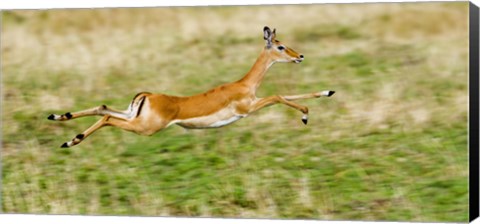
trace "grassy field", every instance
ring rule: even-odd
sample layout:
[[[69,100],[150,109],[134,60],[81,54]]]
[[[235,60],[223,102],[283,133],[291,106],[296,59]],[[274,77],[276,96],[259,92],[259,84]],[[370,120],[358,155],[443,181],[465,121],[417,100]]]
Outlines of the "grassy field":
[[[2,211],[8,213],[80,214],[315,219],[329,220],[466,221],[468,214],[467,112],[468,108],[468,2],[455,3],[361,4],[327,5],[126,9],[26,11],[2,12],[1,50],[2,94]],[[185,131],[176,125],[149,138],[113,128],[102,129],[74,148],[61,150],[60,145],[93,124],[100,117],[91,117],[65,122],[53,122],[46,119],[49,114],[80,110],[104,104],[120,109],[126,108],[133,96],[140,91],[159,92],[184,96],[203,92],[217,85],[241,78],[253,63],[264,45],[262,29],[266,25],[277,29],[277,38],[306,56],[302,64],[276,64],[268,72],[258,96],[306,93],[329,89],[337,91],[333,97],[299,101],[310,108],[309,125],[302,125],[300,113],[282,105],[269,107],[231,125],[218,129]]]

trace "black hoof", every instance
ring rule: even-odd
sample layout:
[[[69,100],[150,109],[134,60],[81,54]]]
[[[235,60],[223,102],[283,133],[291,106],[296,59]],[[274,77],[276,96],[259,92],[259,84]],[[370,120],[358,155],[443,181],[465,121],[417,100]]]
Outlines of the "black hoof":
[[[306,125],[308,123],[308,119],[303,119],[302,117],[302,122]]]
[[[64,115],[68,118],[66,119],[71,119],[72,118],[72,114],[69,112]]]
[[[335,92],[336,91],[329,91],[328,96],[328,97],[332,96]]]
[[[55,118],[54,114],[52,114],[48,116],[49,121],[50,120],[54,120],[54,116]]]
[[[66,142],[62,144],[61,147],[62,148],[68,148],[69,147],[67,143]]]

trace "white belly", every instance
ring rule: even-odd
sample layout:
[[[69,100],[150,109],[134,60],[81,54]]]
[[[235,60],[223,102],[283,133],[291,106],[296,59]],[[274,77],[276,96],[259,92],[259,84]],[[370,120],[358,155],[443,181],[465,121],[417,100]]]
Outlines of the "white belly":
[[[175,123],[185,128],[195,129],[204,128],[216,128],[224,126],[232,123],[242,118],[248,116],[246,115],[236,114],[229,109],[223,109],[213,114],[205,116],[192,118],[176,121]]]
[[[220,127],[227,125],[236,121],[244,117],[245,116],[236,115],[234,116],[224,120],[220,120],[215,122],[209,126],[207,127],[211,128]]]

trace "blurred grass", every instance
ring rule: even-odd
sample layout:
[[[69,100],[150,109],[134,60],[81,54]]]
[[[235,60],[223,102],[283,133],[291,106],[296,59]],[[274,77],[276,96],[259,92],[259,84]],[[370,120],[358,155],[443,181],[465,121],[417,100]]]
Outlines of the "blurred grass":
[[[3,86],[2,128],[2,212],[19,213],[191,216],[322,219],[327,220],[376,220],[462,222],[467,220],[468,209],[467,116],[468,101],[467,70],[468,47],[467,16],[468,3],[364,4],[212,7],[28,11],[2,11],[1,49]],[[95,122],[96,118],[85,118],[63,123],[48,122],[47,114],[78,110],[104,104],[121,109],[126,107],[135,93],[145,91],[182,95],[196,94],[219,84],[239,79],[251,66],[263,46],[261,31],[264,25],[277,28],[278,38],[307,57],[301,65],[279,64],[272,67],[260,89],[259,96],[304,93],[328,89],[337,90],[333,98],[299,102],[311,108],[309,126],[302,125],[298,112],[283,106],[273,106],[222,129],[184,131],[178,127],[172,127],[151,137],[144,137],[112,128],[102,129],[75,148],[64,150],[57,147]]]

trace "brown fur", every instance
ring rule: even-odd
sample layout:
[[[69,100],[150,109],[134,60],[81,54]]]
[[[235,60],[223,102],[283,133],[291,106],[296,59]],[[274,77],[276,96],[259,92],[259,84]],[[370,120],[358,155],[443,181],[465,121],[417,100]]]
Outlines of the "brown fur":
[[[279,41],[275,39],[276,33],[265,26],[264,35],[267,44],[248,73],[242,79],[216,87],[204,93],[187,97],[183,97],[143,92],[136,95],[131,104],[131,111],[119,111],[104,107],[98,107],[70,114],[72,119],[92,115],[100,115],[104,117],[81,134],[82,138],[74,138],[71,142],[64,143],[63,147],[69,147],[79,143],[101,127],[108,126],[113,126],[144,135],[151,135],[173,124],[177,124],[186,128],[200,128],[221,127],[237,120],[264,107],[274,104],[281,103],[301,111],[306,119],[308,108],[297,104],[290,100],[320,97],[322,93],[316,93],[292,96],[272,96],[264,98],[256,98],[256,90],[260,85],[268,68],[276,62],[301,62],[304,57],[293,50],[285,46]],[[52,115],[48,118],[60,117],[54,120],[69,120],[63,115]],[[130,114],[136,111],[135,118]],[[286,48],[279,51],[278,46]]]

